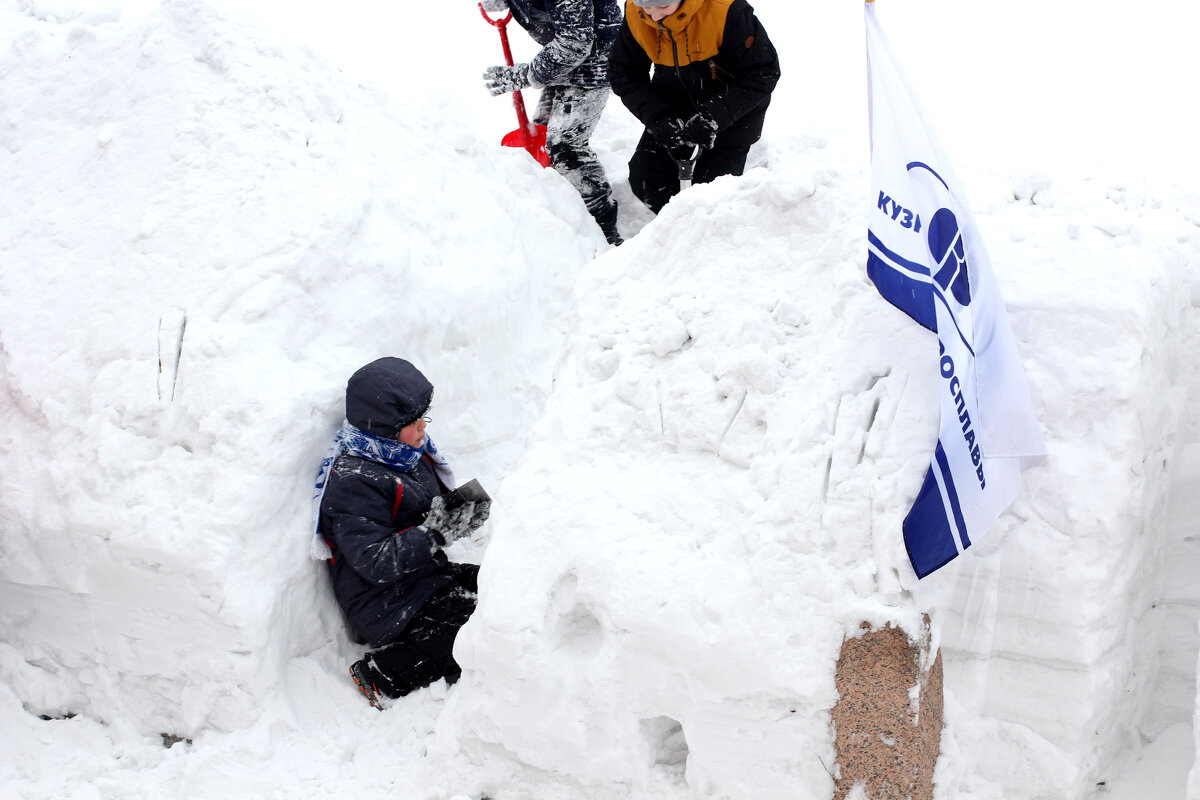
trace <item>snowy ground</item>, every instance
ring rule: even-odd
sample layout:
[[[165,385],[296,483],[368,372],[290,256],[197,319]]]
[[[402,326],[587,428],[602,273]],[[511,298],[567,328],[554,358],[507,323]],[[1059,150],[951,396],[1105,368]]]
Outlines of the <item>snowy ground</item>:
[[[958,562],[917,586],[905,563],[898,524],[924,472],[936,424],[928,408],[928,340],[876,295],[864,278],[867,157],[861,6],[759,0],[785,72],[749,175],[689,191],[653,222],[627,191],[624,163],[640,130],[613,100],[594,141],[618,190],[627,245],[610,252],[566,183],[496,141],[515,124],[508,103],[486,96],[478,75],[500,55],[496,36],[467,1],[436,10],[384,3],[127,4],[8,0],[0,5],[0,414],[0,782],[18,797],[311,797],[362,793],[418,798],[828,797],[821,769],[836,643],[860,619],[907,621],[929,608],[946,658],[947,714],[938,798],[1200,798],[1192,730],[1196,698],[1200,433],[1192,324],[1200,246],[1200,162],[1189,145],[1196,110],[1185,85],[1197,7],[1169,2],[1138,10],[880,1],[879,16],[972,196],[1024,356],[1051,456],[992,534]],[[414,359],[438,386],[433,427],[461,477],[478,476],[498,500],[489,533],[457,554],[484,563],[480,612],[462,637],[463,682],[421,691],[382,715],[365,705],[344,675],[353,654],[317,567],[305,559],[309,489],[352,369],[384,353]],[[533,50],[514,30],[518,59]]]

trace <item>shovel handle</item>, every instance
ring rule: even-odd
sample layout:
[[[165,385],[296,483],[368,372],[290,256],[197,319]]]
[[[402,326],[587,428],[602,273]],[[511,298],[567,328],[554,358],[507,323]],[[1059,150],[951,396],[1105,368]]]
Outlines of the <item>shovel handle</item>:
[[[480,1],[478,7],[484,20],[499,30],[502,46],[507,66],[513,66],[513,60],[506,30],[507,25],[512,18],[512,14],[509,10],[506,15],[499,19],[494,19],[490,17]]]
[[[499,30],[506,65],[513,66],[514,63],[506,29],[507,25],[512,18],[511,10],[503,17],[499,19],[494,19],[490,17],[481,2],[477,4],[483,19]],[[527,136],[533,135],[534,130],[529,121],[520,90],[513,92],[513,103],[520,127],[520,130],[525,131]]]

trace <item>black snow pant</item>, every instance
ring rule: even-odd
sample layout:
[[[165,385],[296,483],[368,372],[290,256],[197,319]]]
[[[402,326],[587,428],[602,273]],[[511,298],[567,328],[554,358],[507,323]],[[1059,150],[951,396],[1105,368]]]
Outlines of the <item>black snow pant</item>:
[[[364,657],[368,677],[379,691],[392,698],[401,697],[443,678],[452,684],[461,675],[461,669],[453,658],[452,649],[457,634],[476,608],[478,565],[453,563],[449,565],[454,582],[438,590],[421,607],[397,640],[369,653]]]
[[[666,149],[661,146],[650,131],[645,130],[629,162],[629,179],[632,192],[656,214],[680,191],[681,185],[677,164]],[[710,182],[721,175],[742,175],[751,145],[725,145],[719,135],[713,148],[702,151],[695,163],[692,182],[697,184]]]
[[[590,138],[598,123],[611,91],[609,87],[587,88],[568,86],[547,86],[542,90],[533,122],[547,127],[547,149],[551,166],[578,191],[587,209],[609,238],[616,230],[616,207],[611,198],[611,186],[597,155],[590,145]]]

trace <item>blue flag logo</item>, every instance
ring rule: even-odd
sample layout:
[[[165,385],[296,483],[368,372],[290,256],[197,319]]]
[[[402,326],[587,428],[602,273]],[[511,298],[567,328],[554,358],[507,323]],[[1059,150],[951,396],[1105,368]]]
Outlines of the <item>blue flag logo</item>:
[[[971,298],[968,270],[963,239],[957,218],[953,212],[946,208],[941,208],[935,213],[928,227],[928,244],[930,252],[935,262],[941,265],[933,277],[943,291],[950,291],[961,306],[970,306]]]

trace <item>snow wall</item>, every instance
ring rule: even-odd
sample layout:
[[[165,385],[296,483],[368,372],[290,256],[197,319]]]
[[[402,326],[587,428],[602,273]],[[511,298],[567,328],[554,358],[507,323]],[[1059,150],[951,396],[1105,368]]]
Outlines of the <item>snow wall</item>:
[[[201,2],[173,0],[141,23],[113,25],[101,15],[49,26],[32,14],[7,14],[21,28],[0,58],[1,113],[0,406],[0,681],[29,714],[77,714],[151,734],[233,730],[263,717],[292,659],[328,645],[352,654],[319,572],[305,557],[311,475],[339,418],[345,377],[384,352],[413,357],[439,384],[434,418],[443,448],[497,491],[479,613],[462,636],[463,681],[449,695],[433,756],[462,757],[479,770],[461,779],[491,790],[527,770],[556,777],[565,796],[607,787],[710,796],[827,796],[833,659],[840,637],[861,619],[903,621],[928,608],[945,653],[948,706],[940,785],[1011,797],[1085,797],[1118,753],[1193,717],[1196,666],[1194,497],[1198,432],[1192,313],[1200,220],[1197,199],[1093,183],[1062,185],[1043,177],[995,178],[962,169],[1011,313],[1052,457],[1026,476],[1024,495],[966,557],[919,584],[908,571],[897,530],[929,458],[935,349],[927,336],[877,297],[863,276],[865,164],[843,165],[809,141],[771,141],[772,169],[694,189],[626,245],[573,274],[604,248],[570,189],[554,175],[502,157],[441,113],[437,91],[406,100],[427,110],[417,123],[372,88],[354,85],[310,53],[256,39]]]
[[[879,302],[861,268],[862,179],[815,161],[780,175],[762,170],[691,189],[627,244],[589,265],[576,286],[570,341],[546,413],[533,432],[520,468],[507,481],[481,578],[481,604],[455,648],[465,675],[449,699],[447,740],[502,746],[530,764],[568,774],[587,784],[621,782],[640,796],[659,796],[673,784],[704,797],[827,797],[834,762],[829,711],[837,699],[833,670],[843,638],[854,634],[863,620],[921,632],[920,614],[904,592],[904,551],[895,532],[905,511],[895,500],[918,490],[931,433],[936,437],[936,384],[923,379],[935,366],[936,346],[902,314]]]
[[[1182,578],[1178,568],[1194,562],[1196,521],[1185,516],[1198,480],[1187,453],[1197,421],[1194,306],[1199,224],[1193,197],[1158,197],[1139,185],[1058,184],[1043,176],[1024,176],[1001,185],[975,185],[992,262],[1004,265],[1003,287],[1051,453],[1046,466],[1027,473],[1023,495],[969,559],[916,587],[918,601],[936,608],[948,665],[964,683],[954,690],[952,718],[976,721],[960,727],[955,744],[990,756],[975,761],[976,778],[1013,786],[1040,775],[1045,796],[1081,797],[1113,780],[1114,755],[1135,752],[1172,725],[1190,721],[1196,647],[1194,581]]]
[[[1190,551],[1191,528],[1169,524],[1172,480],[1186,503],[1195,474],[1177,452],[1190,381],[1187,268],[1196,264],[1196,222],[1127,191],[1059,188],[1037,176],[981,187],[983,218],[1050,449],[1049,463],[1028,473],[1023,496],[969,555],[919,584],[908,570],[898,532],[937,426],[931,392],[937,345],[875,295],[861,268],[863,174],[819,161],[692,189],[627,245],[591,264],[577,284],[570,340],[551,401],[506,492],[482,576],[480,609],[459,638],[465,677],[449,701],[447,741],[464,742],[482,764],[497,744],[526,762],[590,782],[621,781],[648,797],[674,782],[701,797],[828,797],[828,717],[837,647],[859,620],[902,616],[913,601],[933,612],[951,680],[953,738],[939,767],[939,782],[977,789],[989,781],[1024,796],[1081,797],[1104,780],[1113,758],[1190,715],[1191,688],[1167,686],[1175,651],[1195,653],[1195,634],[1171,625],[1171,551]]]
[[[440,374],[472,375],[472,380],[440,382],[434,414],[450,418],[441,442],[468,475],[493,459],[513,461],[522,441],[511,432],[531,425],[545,399],[561,336],[555,333],[574,276],[561,267],[590,259],[604,241],[575,233],[588,218],[568,186],[550,172],[530,171],[518,159],[488,160],[491,172],[481,176],[479,155],[495,147],[438,122],[436,98],[419,126],[370,88],[354,85],[310,53],[264,41],[199,1],[172,0],[139,24],[110,25],[97,18],[59,26],[10,12],[25,27],[2,57],[4,123],[0,128],[5,230],[0,290],[0,362],[5,480],[0,492],[0,661],[6,681],[36,714],[80,713],[179,734],[244,725],[255,717],[288,656],[309,651],[343,629],[321,572],[305,557],[314,471],[342,417],[345,381],[354,369],[383,354],[400,353]],[[517,220],[540,208],[530,248]],[[479,240],[508,255],[497,260],[479,252]]]

